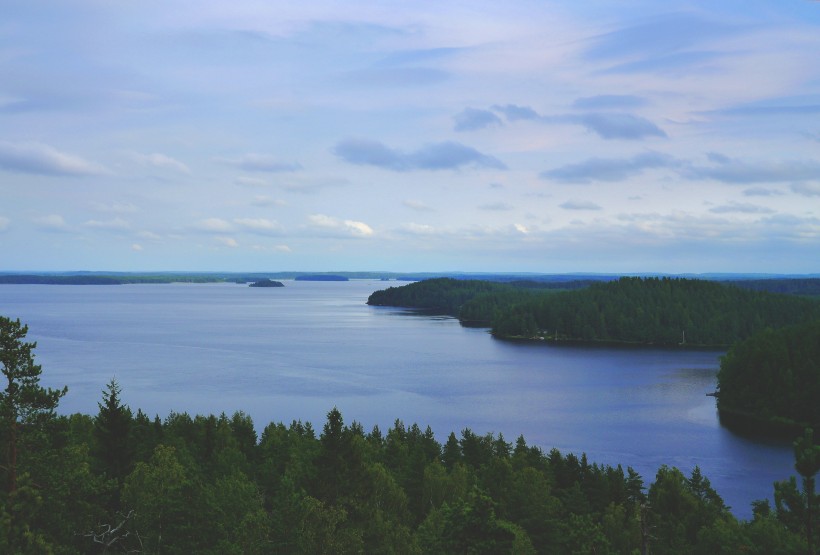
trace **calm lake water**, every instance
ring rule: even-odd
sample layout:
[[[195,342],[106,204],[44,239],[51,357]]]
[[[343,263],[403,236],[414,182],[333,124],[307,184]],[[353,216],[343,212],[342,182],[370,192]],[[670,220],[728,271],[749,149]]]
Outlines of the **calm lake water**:
[[[750,501],[772,496],[772,483],[794,474],[790,444],[749,441],[719,426],[714,399],[705,395],[714,390],[721,352],[574,347],[505,342],[493,339],[484,329],[464,328],[453,318],[417,315],[402,309],[366,306],[369,293],[396,284],[376,281],[324,282],[285,282],[286,288],[265,289],[229,284],[186,284],[106,286],[0,285],[0,315],[20,319],[30,327],[28,339],[37,341],[37,362],[43,365],[43,385],[70,387],[59,411],[96,414],[103,389],[113,376],[123,388],[123,400],[133,408],[164,417],[171,411],[207,414],[242,410],[252,416],[259,431],[270,422],[310,421],[319,432],[328,411],[337,405],[347,422],[360,421],[368,431],[376,424],[385,432],[397,418],[408,424],[430,425],[440,441],[468,427],[475,433],[502,433],[510,443],[522,434],[530,445],[587,455],[592,462],[632,466],[650,483],[660,465],[676,466],[688,474],[697,464],[738,517],[750,518]]]

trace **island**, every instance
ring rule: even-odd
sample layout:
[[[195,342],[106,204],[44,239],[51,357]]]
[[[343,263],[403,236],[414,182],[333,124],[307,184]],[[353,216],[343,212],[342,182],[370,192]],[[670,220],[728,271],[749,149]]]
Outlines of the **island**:
[[[283,283],[265,278],[266,279],[261,279],[253,282],[249,284],[249,287],[269,288],[274,287],[284,287]]]

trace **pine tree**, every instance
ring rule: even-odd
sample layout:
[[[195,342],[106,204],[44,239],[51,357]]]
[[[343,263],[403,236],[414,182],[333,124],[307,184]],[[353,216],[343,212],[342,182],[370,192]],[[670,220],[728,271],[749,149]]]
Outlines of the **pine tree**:
[[[0,411],[3,421],[3,431],[6,438],[6,451],[4,455],[7,489],[10,494],[17,489],[18,440],[22,425],[33,426],[52,415],[62,396],[67,392],[67,387],[57,390],[40,387],[39,383],[42,367],[34,363],[34,356],[32,352],[36,347],[36,342],[24,342],[29,326],[21,324],[19,319],[13,320],[6,317],[0,317],[0,363],[3,375],[7,381],[5,390],[0,393]]]

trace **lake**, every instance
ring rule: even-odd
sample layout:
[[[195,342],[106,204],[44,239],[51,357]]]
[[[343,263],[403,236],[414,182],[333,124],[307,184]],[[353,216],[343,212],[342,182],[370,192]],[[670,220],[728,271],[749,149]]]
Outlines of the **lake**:
[[[365,280],[343,282],[285,281],[285,288],[254,288],[233,284],[180,284],[104,286],[0,285],[0,315],[20,319],[30,327],[28,339],[37,341],[36,361],[43,366],[42,384],[53,387],[69,386],[59,412],[96,414],[105,386],[114,376],[122,387],[122,399],[132,408],[165,418],[171,411],[199,414],[247,412],[260,431],[270,422],[310,421],[319,432],[330,409],[338,407],[348,424],[356,419],[368,430],[377,424],[384,433],[397,420],[431,427],[440,441],[468,427],[477,434],[502,433],[509,443],[522,434],[530,445],[587,455],[591,462],[632,466],[650,484],[661,464],[678,467],[688,475],[697,464],[738,517],[751,518],[751,500],[772,497],[772,482],[793,475],[791,444],[748,440],[720,427],[713,397],[721,352],[564,346],[494,340],[485,329],[463,328],[455,318],[419,315],[403,309],[366,306],[369,293],[399,283]]]

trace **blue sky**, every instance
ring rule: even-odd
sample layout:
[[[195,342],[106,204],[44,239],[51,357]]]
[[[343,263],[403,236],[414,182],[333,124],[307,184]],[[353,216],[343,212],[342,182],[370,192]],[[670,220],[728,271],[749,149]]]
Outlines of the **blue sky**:
[[[139,2],[4,0],[0,32],[0,270],[210,270],[233,271],[324,270],[559,272],[820,272],[820,3],[806,0],[777,2],[543,2],[317,2],[148,0]]]

